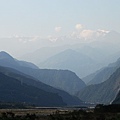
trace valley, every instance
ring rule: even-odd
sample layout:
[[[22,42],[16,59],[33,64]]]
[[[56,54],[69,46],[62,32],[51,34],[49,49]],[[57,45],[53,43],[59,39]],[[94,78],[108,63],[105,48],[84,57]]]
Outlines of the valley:
[[[49,0],[0,0],[0,120],[120,120],[120,20],[120,0]]]

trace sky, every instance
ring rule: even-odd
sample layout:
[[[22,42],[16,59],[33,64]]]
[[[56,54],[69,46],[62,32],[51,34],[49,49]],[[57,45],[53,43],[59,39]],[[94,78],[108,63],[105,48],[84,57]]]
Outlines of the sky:
[[[120,0],[0,0],[0,37],[10,36],[14,35],[27,36],[40,36],[44,37],[54,35],[65,35],[71,33],[75,30],[75,26],[80,23],[85,29],[98,30],[96,29],[114,30],[120,32],[120,21],[119,23],[120,17]]]
[[[56,41],[58,37],[65,36],[75,37],[80,38],[86,38],[84,39],[90,38],[93,36],[98,36],[102,33],[106,33],[112,30],[120,33],[120,0],[0,0],[0,50],[4,50],[5,51],[10,52],[15,55],[19,53],[22,54],[27,52],[31,50],[33,51],[41,46],[46,38],[52,41]],[[37,42],[35,41],[39,39],[42,39],[42,41]]]

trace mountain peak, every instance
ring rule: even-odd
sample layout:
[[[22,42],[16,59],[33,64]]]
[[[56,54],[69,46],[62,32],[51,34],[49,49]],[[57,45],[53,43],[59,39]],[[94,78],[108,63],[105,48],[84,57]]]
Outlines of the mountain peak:
[[[111,31],[105,36],[109,39],[111,39],[111,38],[115,40],[120,38],[120,33],[119,33],[115,31]]]
[[[15,59],[13,57],[6,52],[5,51],[1,51],[0,54],[0,59]]]

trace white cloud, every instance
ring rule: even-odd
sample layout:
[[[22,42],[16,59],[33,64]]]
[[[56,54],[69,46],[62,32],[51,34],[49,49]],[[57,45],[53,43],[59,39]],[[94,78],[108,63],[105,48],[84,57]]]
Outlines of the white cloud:
[[[55,27],[55,31],[58,32],[60,32],[62,28],[63,27],[58,26],[60,27]]]
[[[108,32],[109,34],[109,31],[103,30],[94,30],[86,29],[82,29],[84,30],[76,31],[72,32],[71,37],[76,38],[80,38],[78,39],[84,38],[85,40],[90,39],[95,39],[99,37],[104,37]]]
[[[87,39],[90,39],[95,36],[96,32],[92,30],[84,30],[80,33],[80,37]]]
[[[110,32],[110,31],[98,29],[96,32],[97,32],[97,36],[99,37],[100,36],[104,36],[108,33]]]
[[[109,33],[110,31],[98,29],[97,31],[101,32],[102,33]]]
[[[78,30],[80,30],[84,27],[80,24],[76,24],[75,28]]]

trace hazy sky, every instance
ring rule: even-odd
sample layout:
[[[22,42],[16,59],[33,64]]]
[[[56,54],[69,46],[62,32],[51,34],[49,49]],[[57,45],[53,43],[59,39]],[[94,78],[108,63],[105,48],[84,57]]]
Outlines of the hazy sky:
[[[70,42],[76,42],[75,39],[81,38],[85,40],[88,38],[97,37],[106,33],[111,30],[115,31],[120,32],[120,0],[0,0],[0,51],[2,50],[6,51],[15,56],[20,56],[26,53],[28,53],[37,49],[44,46],[55,45],[55,42],[50,42],[52,41],[56,41],[57,39],[57,45],[61,44],[63,39],[64,39],[63,44],[70,44]]]
[[[5,36],[19,35],[22,36],[43,36],[58,35],[65,35],[73,32],[74,30],[76,25],[78,24],[78,28],[80,27],[79,24],[83,27],[87,29],[98,30],[96,29],[113,30],[120,32],[120,0],[0,0],[0,37]]]

